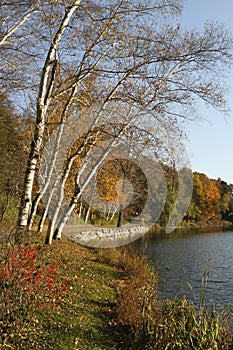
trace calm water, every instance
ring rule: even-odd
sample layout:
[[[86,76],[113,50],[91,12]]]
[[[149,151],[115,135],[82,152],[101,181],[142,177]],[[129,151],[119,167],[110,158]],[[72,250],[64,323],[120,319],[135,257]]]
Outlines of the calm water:
[[[206,304],[211,305],[216,304],[217,307],[222,307],[231,302],[233,308],[233,231],[215,232],[202,233],[192,232],[190,233],[178,232],[167,235],[153,234],[148,234],[130,245],[129,249],[135,250],[148,256],[158,272],[160,298],[173,298],[177,295],[178,296],[186,295],[186,298],[198,306],[200,295],[201,283],[204,272],[209,271],[206,296]]]

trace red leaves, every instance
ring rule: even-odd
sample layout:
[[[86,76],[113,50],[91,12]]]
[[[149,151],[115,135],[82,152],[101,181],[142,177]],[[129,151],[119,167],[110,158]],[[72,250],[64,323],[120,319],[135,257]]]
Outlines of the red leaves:
[[[5,310],[13,304],[22,304],[35,308],[42,308],[56,305],[58,301],[68,288],[64,282],[58,284],[57,263],[50,263],[43,262],[40,258],[37,248],[33,247],[29,248],[17,248],[19,247],[9,249],[8,253],[0,265],[0,290],[1,300],[0,304]]]

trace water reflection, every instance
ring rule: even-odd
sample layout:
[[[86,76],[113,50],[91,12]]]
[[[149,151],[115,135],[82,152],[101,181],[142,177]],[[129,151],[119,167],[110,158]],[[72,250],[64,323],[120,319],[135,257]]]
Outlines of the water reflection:
[[[177,231],[168,235],[162,234],[149,233],[127,247],[131,250],[139,252],[148,256],[158,273],[159,285],[159,294],[160,298],[170,298],[179,297],[185,295],[187,299],[198,305],[200,298],[201,285],[204,272],[208,272],[208,280],[206,294],[206,302],[211,305],[215,304],[220,307],[224,306],[229,303],[233,303],[233,268],[232,264],[233,252],[233,231],[221,232],[205,232],[195,231],[189,232],[181,231]]]

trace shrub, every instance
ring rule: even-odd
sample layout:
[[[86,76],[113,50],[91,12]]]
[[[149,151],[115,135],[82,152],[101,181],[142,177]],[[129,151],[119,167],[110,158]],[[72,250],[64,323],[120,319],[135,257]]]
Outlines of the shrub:
[[[43,258],[38,248],[31,246],[13,246],[1,250],[0,271],[0,322],[2,330],[1,335],[3,345],[9,338],[20,337],[31,332],[38,321],[35,317],[35,310],[51,307],[55,307],[67,289],[66,282],[58,283],[57,262],[50,262]]]

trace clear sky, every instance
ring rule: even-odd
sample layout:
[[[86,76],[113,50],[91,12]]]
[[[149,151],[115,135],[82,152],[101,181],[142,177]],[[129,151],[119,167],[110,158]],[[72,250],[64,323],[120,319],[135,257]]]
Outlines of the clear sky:
[[[187,146],[193,171],[198,171],[204,173],[211,178],[221,178],[229,183],[233,183],[233,65],[227,82],[230,88],[230,92],[228,96],[229,101],[229,105],[232,110],[226,121],[225,116],[211,108],[206,109],[200,106],[199,111],[200,116],[203,120],[193,123],[187,123],[186,130],[189,140]],[[182,23],[188,28],[196,27],[198,29],[204,24],[206,20],[216,20],[225,24],[227,28],[233,32],[233,0],[186,0],[182,17]]]

